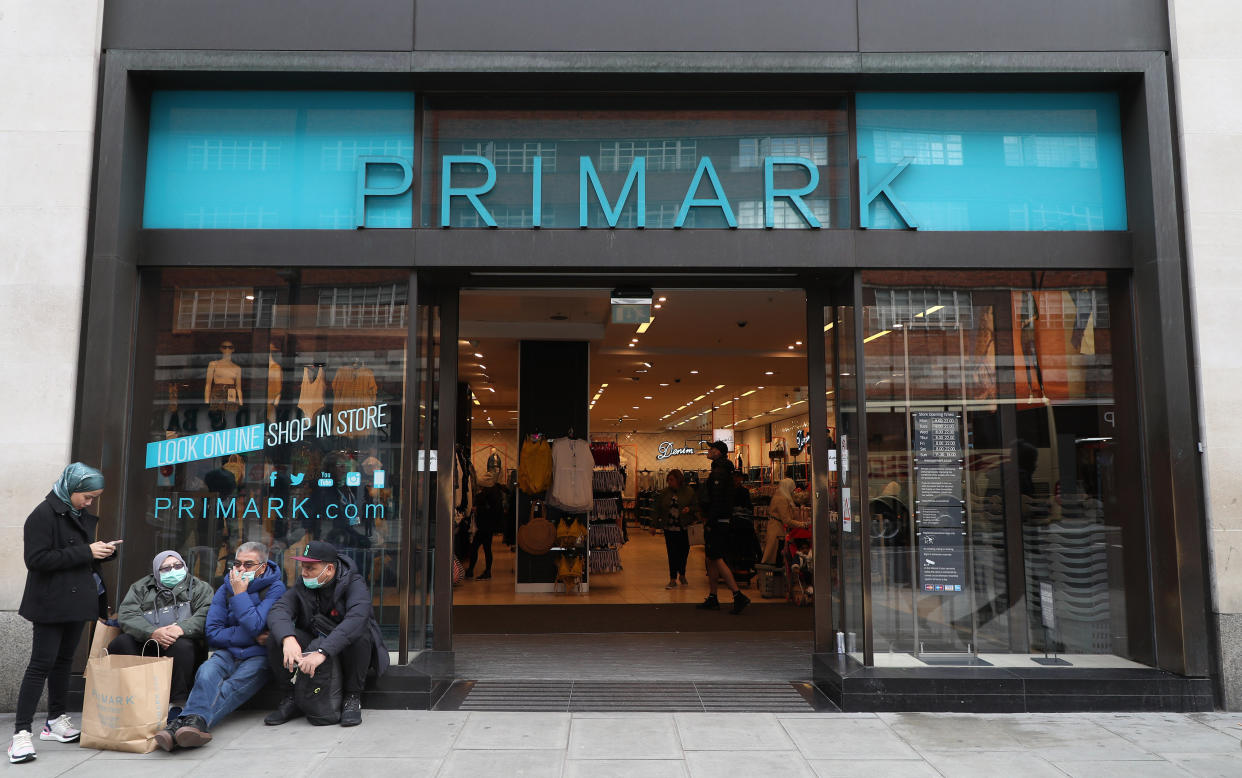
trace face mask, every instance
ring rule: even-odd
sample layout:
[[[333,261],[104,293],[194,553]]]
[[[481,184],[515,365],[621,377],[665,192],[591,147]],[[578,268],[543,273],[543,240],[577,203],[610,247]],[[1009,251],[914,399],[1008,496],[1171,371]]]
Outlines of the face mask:
[[[303,584],[309,589],[315,589],[319,588],[323,585],[319,580],[319,576],[312,578],[302,577]]]
[[[161,572],[160,576],[160,580],[163,585],[169,588],[173,588],[183,581],[188,573],[183,567],[182,569],[177,570],[173,570],[166,572]]]
[[[242,572],[240,575],[240,579],[246,582],[250,582],[254,580],[257,571],[249,571],[247,572]]]

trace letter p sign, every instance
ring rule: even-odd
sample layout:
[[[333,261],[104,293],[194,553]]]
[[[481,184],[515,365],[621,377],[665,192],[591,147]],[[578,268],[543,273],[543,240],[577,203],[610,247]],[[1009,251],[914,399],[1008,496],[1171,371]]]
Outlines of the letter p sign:
[[[355,227],[362,228],[366,226],[366,197],[371,196],[399,196],[409,190],[413,181],[413,170],[412,163],[404,158],[393,156],[358,156],[357,161],[357,198],[355,210]],[[368,185],[368,169],[379,166],[396,166],[400,168],[402,178],[396,186]]]

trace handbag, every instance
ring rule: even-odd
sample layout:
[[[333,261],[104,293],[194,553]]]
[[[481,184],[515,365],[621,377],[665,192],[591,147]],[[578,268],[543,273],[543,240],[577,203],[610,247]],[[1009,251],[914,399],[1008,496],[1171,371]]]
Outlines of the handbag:
[[[83,701],[81,747],[133,753],[149,753],[156,748],[155,734],[167,724],[173,658],[160,656],[154,657],[104,654],[87,660]]]
[[[530,511],[530,519],[517,530],[517,542],[520,549],[526,553],[536,556],[547,554],[555,544],[557,535],[555,525],[542,515],[536,515],[536,507],[532,505]]]
[[[188,620],[192,614],[190,601],[178,602],[149,611],[144,611],[142,615],[150,625],[157,628]]]
[[[329,655],[326,660],[316,668],[313,677],[300,672],[296,672],[293,684],[294,700],[310,724],[318,726],[339,724],[343,698],[340,659]],[[312,652],[318,641],[312,641],[307,650]]]

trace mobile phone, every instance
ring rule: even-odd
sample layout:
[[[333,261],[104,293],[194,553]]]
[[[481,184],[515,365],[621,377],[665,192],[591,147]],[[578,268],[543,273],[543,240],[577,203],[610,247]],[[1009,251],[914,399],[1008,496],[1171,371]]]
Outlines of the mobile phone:
[[[116,545],[121,544],[124,542],[121,538],[117,540],[109,541],[109,545]]]

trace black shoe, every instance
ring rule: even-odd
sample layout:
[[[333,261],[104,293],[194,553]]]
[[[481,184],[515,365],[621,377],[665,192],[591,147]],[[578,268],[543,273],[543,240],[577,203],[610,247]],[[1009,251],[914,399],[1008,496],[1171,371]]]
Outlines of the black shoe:
[[[359,725],[362,721],[360,695],[356,693],[349,693],[345,697],[341,712],[340,725],[344,727],[350,727]]]
[[[695,606],[696,609],[707,610],[720,610],[720,604],[716,595],[712,594],[707,596],[703,602]]]
[[[267,715],[264,720],[264,724],[270,726],[278,726],[303,715],[291,693],[283,699],[278,706],[278,708]]]
[[[474,579],[474,575],[472,570],[467,570],[464,575],[464,578],[468,580]]]
[[[187,748],[198,748],[209,742],[212,738],[204,718],[197,715],[189,715],[180,719],[180,725],[175,731],[175,740],[177,745]]]
[[[485,571],[482,575],[478,576],[476,580],[490,580],[492,576],[491,575],[490,571]]]
[[[177,746],[175,739],[175,734],[182,722],[182,718],[177,718],[154,735],[154,739],[158,747],[167,752],[172,752]]]
[[[178,705],[174,705],[169,707],[166,723],[171,726],[181,715],[182,706]]]
[[[732,615],[740,615],[746,606],[750,603],[750,599],[739,591],[734,593],[733,600],[733,604],[729,612]]]

